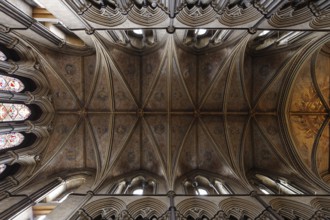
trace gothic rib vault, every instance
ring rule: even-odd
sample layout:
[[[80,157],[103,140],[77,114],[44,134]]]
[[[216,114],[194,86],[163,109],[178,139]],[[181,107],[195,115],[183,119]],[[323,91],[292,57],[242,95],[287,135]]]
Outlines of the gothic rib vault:
[[[80,208],[92,217],[97,216],[99,210],[108,206],[94,208],[95,197],[89,201],[87,197],[93,194],[111,194],[121,181],[140,175],[153,179],[156,183],[155,194],[166,194],[169,190],[181,194],[188,193],[183,182],[199,175],[212,179],[218,178],[224,181],[234,194],[248,194],[257,188],[255,173],[286,178],[302,188],[305,194],[328,194],[330,190],[329,161],[330,80],[329,73],[330,56],[328,26],[328,8],[313,14],[312,3],[297,7],[276,1],[268,10],[256,4],[223,8],[217,0],[201,6],[193,6],[189,3],[176,4],[175,19],[171,15],[171,3],[164,1],[154,8],[151,3],[144,7],[130,1],[116,1],[115,8],[110,4],[101,7],[99,1],[39,0],[76,36],[75,45],[56,36],[27,15],[27,6],[16,1],[5,1],[0,3],[1,17],[7,22],[2,24],[0,36],[1,43],[18,51],[23,58],[21,62],[15,63],[19,68],[22,64],[44,76],[35,95],[35,104],[46,102],[40,126],[48,128],[37,151],[21,149],[17,151],[17,163],[24,156],[38,156],[29,166],[29,173],[13,189],[3,188],[12,194],[29,192],[34,186],[55,177],[63,178],[74,173],[87,173],[88,178],[85,185],[77,191],[85,196],[85,203],[72,207],[73,213],[66,210],[67,216],[77,217]],[[276,211],[285,210],[283,200],[275,198],[267,200]],[[209,207],[220,204],[222,210],[226,210],[226,202],[209,200]],[[281,45],[282,39],[296,29],[301,31]],[[106,204],[121,203],[125,198],[103,199]],[[157,203],[162,211],[167,206],[150,198],[146,204]],[[265,37],[261,37],[258,28],[272,31]],[[196,29],[208,28],[206,34],[198,36]],[[137,200],[126,206],[131,210],[139,206]],[[187,204],[199,206],[193,198],[187,198]],[[140,28],[144,28],[142,36],[132,31]],[[261,216],[258,205],[258,211],[251,212],[250,216]],[[217,212],[210,209],[208,218],[213,218]],[[8,161],[11,154],[7,152],[1,159]],[[185,203],[179,203],[178,210],[185,210]]]
[[[56,110],[56,117],[54,121],[54,133],[50,138],[51,145],[44,154],[54,156],[53,151],[61,147],[62,155],[47,162],[46,173],[55,173],[72,167],[81,168],[85,166],[96,169],[97,180],[101,181],[139,170],[145,170],[161,177],[167,189],[174,189],[176,180],[181,176],[194,170],[205,170],[236,181],[249,188],[249,181],[246,175],[249,170],[270,170],[283,176],[296,175],[289,167],[294,165],[289,163],[289,155],[282,139],[280,120],[289,118],[289,124],[284,124],[292,135],[300,134],[299,138],[293,138],[292,142],[297,142],[298,152],[303,150],[306,138],[318,134],[322,139],[319,152],[322,157],[303,152],[302,159],[315,171],[315,175],[322,175],[328,168],[324,153],[327,149],[328,144],[326,127],[319,132],[322,123],[327,124],[326,108],[322,105],[315,90],[321,90],[320,96],[326,100],[328,89],[327,84],[328,76],[313,69],[312,74],[322,74],[315,86],[312,80],[315,76],[310,74],[310,62],[305,62],[308,68],[300,73],[294,87],[292,104],[285,104],[283,112],[278,108],[283,87],[283,78],[286,73],[285,69],[273,70],[271,65],[280,66],[294,54],[287,54],[273,63],[254,68],[246,59],[245,47],[250,35],[246,35],[224,48],[195,55],[191,49],[178,46],[173,35],[166,35],[156,47],[142,53],[144,54],[126,52],[118,48],[109,46],[95,37],[98,53],[98,59],[93,56],[84,59],[84,75],[78,75],[82,68],[67,61],[71,58],[64,55],[56,61],[56,75],[48,71],[49,82],[54,91],[53,98]],[[269,57],[254,57],[255,61],[261,63]],[[306,82],[312,87],[301,89]],[[314,125],[304,125],[303,120]],[[322,52],[319,59],[326,59]],[[312,144],[307,149],[313,150]]]

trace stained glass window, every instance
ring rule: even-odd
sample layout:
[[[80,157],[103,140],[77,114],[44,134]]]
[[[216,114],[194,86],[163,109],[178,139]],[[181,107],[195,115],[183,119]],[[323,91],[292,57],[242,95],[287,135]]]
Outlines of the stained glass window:
[[[6,169],[6,165],[4,164],[0,164],[0,174],[4,172],[3,171]]]
[[[24,88],[24,86],[22,82],[18,79],[12,77],[4,76],[0,75],[0,90],[9,91],[17,92],[21,92]],[[0,56],[1,58],[1,54]]]
[[[0,60],[2,61],[6,61],[7,60],[7,56],[1,51],[0,52]]]
[[[0,122],[13,121],[21,121],[26,119],[31,115],[31,111],[30,110],[26,105],[22,104],[16,104],[4,103],[0,103]]]
[[[0,150],[3,149],[14,147],[20,145],[24,139],[24,135],[23,135],[20,133],[10,133],[8,134],[1,134],[0,137]]]

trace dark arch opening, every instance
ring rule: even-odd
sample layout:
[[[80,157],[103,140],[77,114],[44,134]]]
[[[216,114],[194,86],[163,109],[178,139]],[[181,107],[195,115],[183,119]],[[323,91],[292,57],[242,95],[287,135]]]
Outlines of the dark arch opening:
[[[158,218],[154,215],[149,219],[152,220],[157,220]]]
[[[43,113],[41,108],[38,105],[34,104],[29,104],[31,105],[27,105],[31,111],[31,115],[29,116],[27,120],[35,121],[37,120],[41,117],[42,113]]]
[[[147,220],[145,219],[140,215],[135,219],[138,220]]]
[[[195,220],[192,216],[188,215],[190,216],[187,216],[187,220]]]
[[[208,220],[210,219],[206,216],[204,215],[199,219],[202,220]]]
[[[116,6],[112,3],[108,1],[102,2],[97,1],[93,0],[89,2],[92,4],[92,5],[100,10],[102,8],[104,8],[108,6],[109,7],[113,9],[116,9]]]
[[[11,165],[7,165],[6,163],[6,168],[0,175],[0,180],[2,180],[9,176],[11,176],[15,174],[19,169],[20,168],[20,164],[14,163],[16,164]]]
[[[103,218],[101,214],[99,215],[92,220],[109,220],[109,218],[105,218]],[[114,220],[116,218],[115,215],[112,215],[110,218],[110,219]]]
[[[249,217],[245,215],[240,217],[239,219],[231,215],[230,217],[229,215],[229,220],[249,220],[252,218],[249,218]]]
[[[98,215],[98,216],[93,219],[95,220],[103,220],[103,219],[102,215]]]
[[[1,51],[6,55],[7,59],[7,60],[11,60],[16,61],[14,62],[20,61],[21,58],[20,57],[17,52],[13,49],[7,48],[5,45],[1,44],[0,45],[0,51]]]

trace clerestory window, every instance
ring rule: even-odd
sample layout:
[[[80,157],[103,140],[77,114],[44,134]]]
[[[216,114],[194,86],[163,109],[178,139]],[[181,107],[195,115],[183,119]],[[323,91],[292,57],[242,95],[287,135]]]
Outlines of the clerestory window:
[[[291,184],[285,179],[280,177],[280,178],[275,179],[259,174],[257,174],[255,175],[259,182],[258,187],[260,191],[264,194],[272,194],[276,193],[281,194],[304,194],[304,192],[299,189]]]

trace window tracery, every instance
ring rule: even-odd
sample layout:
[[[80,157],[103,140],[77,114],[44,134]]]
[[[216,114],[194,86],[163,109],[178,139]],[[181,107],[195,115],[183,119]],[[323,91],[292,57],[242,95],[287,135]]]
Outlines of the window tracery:
[[[147,180],[143,177],[139,176],[141,177],[136,177],[132,179],[132,181],[128,183],[126,190],[126,194],[140,195],[149,194],[154,194],[155,192],[155,182],[152,180]]]
[[[15,121],[21,121],[25,120],[31,115],[31,111],[30,110],[26,105],[22,104],[1,103],[0,103],[0,122]]]
[[[12,77],[0,75],[0,90],[6,91],[19,92],[23,91],[24,89],[25,88],[23,83],[18,79]],[[1,59],[1,50],[0,52],[0,61]]]
[[[0,150],[14,147],[19,145],[23,142],[24,138],[25,138],[23,134],[19,133],[11,133],[7,134],[0,134]]]
[[[207,178],[203,176],[198,175],[191,179],[188,179],[184,181],[184,185],[186,193],[186,194],[205,195],[210,195],[215,194],[213,195],[231,194],[231,192],[227,186],[222,181],[218,179],[210,180]]]
[[[148,179],[142,176],[138,176],[136,177],[135,177],[130,180],[125,180],[119,181],[119,183],[111,190],[113,194],[131,194],[136,195],[151,194],[155,194],[156,192],[156,181],[153,179]]]
[[[289,183],[286,179],[282,178],[273,179],[269,177],[260,174],[256,174],[255,176],[259,182],[257,185],[258,185],[259,190],[265,194],[272,194],[276,193],[281,194],[303,194],[305,193],[293,185]]]

